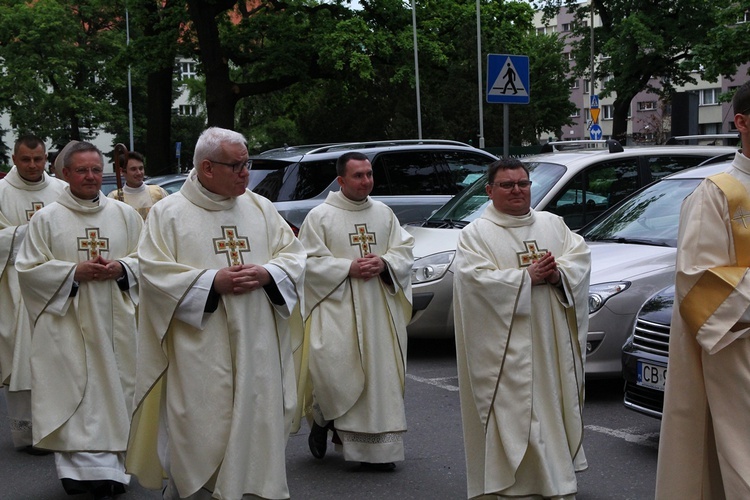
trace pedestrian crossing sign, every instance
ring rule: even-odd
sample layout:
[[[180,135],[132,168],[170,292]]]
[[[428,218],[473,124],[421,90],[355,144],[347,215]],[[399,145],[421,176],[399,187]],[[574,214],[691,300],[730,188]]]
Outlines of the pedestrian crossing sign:
[[[517,104],[528,104],[530,100],[529,69],[529,61],[528,56],[520,55],[494,54],[488,54],[487,85],[487,91],[486,98],[488,103]]]

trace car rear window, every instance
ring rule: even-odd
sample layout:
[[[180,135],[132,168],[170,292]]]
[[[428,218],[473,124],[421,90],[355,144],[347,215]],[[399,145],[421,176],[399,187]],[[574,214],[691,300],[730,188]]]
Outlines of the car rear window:
[[[275,160],[254,160],[250,174],[249,188],[254,192],[263,196],[274,202],[302,200],[312,198],[323,192],[336,178],[335,159],[297,163],[292,163]]]

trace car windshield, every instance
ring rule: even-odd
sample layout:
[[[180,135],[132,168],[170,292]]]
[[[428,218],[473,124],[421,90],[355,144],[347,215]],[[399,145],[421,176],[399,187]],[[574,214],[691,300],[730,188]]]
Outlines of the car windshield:
[[[676,247],[680,210],[682,202],[697,186],[702,179],[666,179],[653,184],[624,201],[610,213],[580,232],[587,241],[607,241],[662,246]]]
[[[462,227],[480,216],[489,202],[485,188],[488,177],[484,174],[475,182],[455,196],[432,215],[424,224],[429,227],[450,226]],[[565,173],[566,169],[563,165],[544,162],[524,162],[529,170],[531,179],[533,183],[531,187],[531,206],[535,207]]]

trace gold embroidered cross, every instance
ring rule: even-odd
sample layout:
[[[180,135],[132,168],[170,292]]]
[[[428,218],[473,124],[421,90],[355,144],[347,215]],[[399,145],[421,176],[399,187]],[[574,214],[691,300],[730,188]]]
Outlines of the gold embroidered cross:
[[[77,238],[78,242],[78,251],[87,251],[88,259],[86,260],[91,260],[100,256],[102,251],[109,251],[109,239],[100,237],[99,230],[98,228],[86,228],[86,237],[81,237]]]
[[[543,257],[547,251],[546,249],[538,249],[538,246],[535,240],[532,240],[523,242],[526,250],[521,252],[517,252],[520,267],[527,267],[531,265],[534,261],[539,259]]]
[[[737,211],[731,221],[740,222],[746,230],[748,227],[747,223],[747,219],[750,218],[750,213],[744,211],[743,207],[738,207]]]
[[[25,212],[27,219],[28,222],[34,214],[39,210],[44,207],[44,203],[42,202],[32,202],[32,206],[31,210],[26,210]]]
[[[243,257],[241,252],[250,252],[249,241],[248,237],[241,237],[237,235],[237,230],[236,226],[221,226],[223,234],[223,238],[213,238],[215,252],[218,254],[226,252],[229,265],[239,265],[244,263]]]
[[[370,245],[376,244],[376,240],[375,233],[368,233],[366,224],[355,224],[355,233],[349,233],[350,241],[350,246],[359,246],[362,257],[370,253]]]

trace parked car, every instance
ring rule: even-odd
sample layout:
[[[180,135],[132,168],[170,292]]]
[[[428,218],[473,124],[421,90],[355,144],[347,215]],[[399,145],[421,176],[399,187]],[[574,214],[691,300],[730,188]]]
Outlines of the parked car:
[[[453,196],[485,172],[488,165],[497,159],[494,155],[459,142],[442,140],[401,140],[286,147],[269,150],[252,157],[249,188],[271,200],[279,212],[295,230],[299,228],[310,209],[323,202],[330,191],[337,191],[335,164],[338,157],[349,151],[359,151],[368,156],[373,168],[374,185],[372,197],[389,205],[402,223],[424,220]]]
[[[661,419],[663,410],[665,386],[669,352],[669,338],[675,287],[671,285],[657,293],[645,302],[638,313],[633,331],[622,349],[622,372],[625,383],[624,405],[631,410]]]
[[[732,162],[724,161],[674,174],[649,186],[630,197],[594,223],[580,230],[591,250],[592,258],[591,284],[589,290],[589,307],[590,317],[587,345],[586,372],[598,376],[622,376],[622,347],[633,331],[639,309],[650,297],[673,283],[680,209],[682,202],[700,183],[705,177],[727,170]]]
[[[147,178],[144,182],[151,185],[157,185],[163,188],[168,194],[172,194],[180,190],[187,178],[188,174],[184,173],[177,174],[170,174],[151,177]]]
[[[571,229],[578,229],[633,192],[655,180],[713,158],[719,159],[733,157],[735,148],[720,146],[665,146],[622,148],[616,141],[571,141],[550,147],[555,151],[521,159],[530,170],[531,188],[531,205],[537,210],[546,210],[562,216]],[[480,216],[489,202],[485,191],[486,177],[482,176],[421,224],[404,226],[415,238],[415,261],[412,273],[413,299],[413,315],[407,330],[411,338],[450,338],[454,335],[452,300],[453,274],[452,267],[459,230]],[[573,147],[589,147],[592,143],[606,144],[606,149],[566,149]],[[590,344],[593,350],[602,341],[599,335],[593,335]],[[595,364],[591,367],[614,373],[613,364],[606,369]]]

